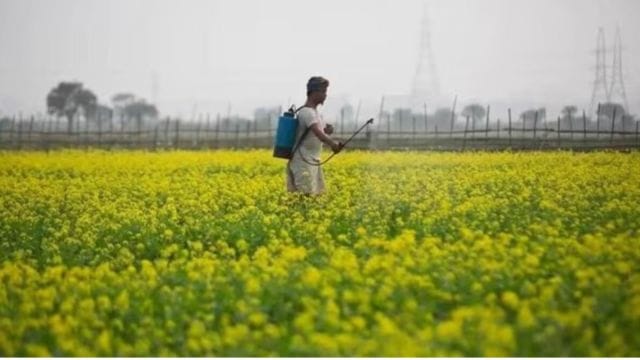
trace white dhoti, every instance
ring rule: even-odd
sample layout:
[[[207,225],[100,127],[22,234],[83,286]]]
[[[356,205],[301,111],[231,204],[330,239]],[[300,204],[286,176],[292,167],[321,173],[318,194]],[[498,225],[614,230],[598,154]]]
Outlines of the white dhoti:
[[[287,190],[290,192],[297,192],[314,195],[320,194],[325,191],[325,186],[322,168],[319,166],[314,166],[306,163],[298,156],[294,156],[294,157],[286,168],[287,176]],[[311,159],[307,159],[311,162],[316,162]]]
[[[313,195],[320,194],[325,191],[325,186],[322,168],[311,164],[319,163],[322,147],[322,143],[319,139],[310,129],[315,123],[323,129],[325,124],[321,116],[314,108],[304,107],[299,111],[297,116],[299,123],[296,136],[296,150],[292,158],[286,168],[287,190],[291,192],[298,192]]]

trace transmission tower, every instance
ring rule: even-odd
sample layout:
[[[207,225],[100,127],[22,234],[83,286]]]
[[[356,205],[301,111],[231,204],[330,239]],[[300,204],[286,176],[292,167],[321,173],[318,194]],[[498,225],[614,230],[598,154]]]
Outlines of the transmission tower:
[[[430,100],[440,95],[440,91],[439,82],[437,76],[436,65],[431,45],[430,26],[427,6],[423,3],[423,15],[421,25],[420,47],[419,49],[417,66],[413,81],[412,94],[413,99],[421,101]]]
[[[625,111],[629,111],[628,103],[624,85],[622,69],[622,43],[619,26],[616,32],[616,36],[614,48],[614,54],[610,87],[608,90],[608,101],[616,101],[621,103],[625,106]]]
[[[598,28],[597,45],[595,52],[596,56],[595,79],[593,83],[593,89],[590,109],[590,113],[593,115],[598,102],[610,101],[609,91],[606,74],[606,53],[604,31],[602,27]]]

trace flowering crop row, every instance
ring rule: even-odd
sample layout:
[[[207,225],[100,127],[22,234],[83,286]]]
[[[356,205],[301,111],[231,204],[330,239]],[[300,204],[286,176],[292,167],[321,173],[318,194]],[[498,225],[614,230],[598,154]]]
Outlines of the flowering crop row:
[[[548,152],[542,153],[440,153],[346,152],[324,167],[328,193],[318,198],[306,198],[284,193],[284,164],[265,151],[159,152],[60,151],[48,153],[0,152],[0,356],[356,356],[640,356],[640,154]]]

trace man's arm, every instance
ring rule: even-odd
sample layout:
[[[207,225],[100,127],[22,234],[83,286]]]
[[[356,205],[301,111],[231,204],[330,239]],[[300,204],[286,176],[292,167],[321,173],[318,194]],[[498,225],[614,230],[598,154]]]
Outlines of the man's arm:
[[[322,129],[320,127],[318,123],[314,123],[311,127],[311,131],[324,143],[331,147],[332,151],[336,152],[336,153],[340,151],[342,148],[342,144],[338,142],[333,141],[330,137],[326,135]]]

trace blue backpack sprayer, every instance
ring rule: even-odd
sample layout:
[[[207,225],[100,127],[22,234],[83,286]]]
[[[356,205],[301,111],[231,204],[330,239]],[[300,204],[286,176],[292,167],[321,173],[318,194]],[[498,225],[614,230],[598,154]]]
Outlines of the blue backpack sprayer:
[[[310,127],[306,128],[299,141],[296,143],[296,136],[299,122],[295,115],[302,107],[297,109],[293,106],[279,117],[276,134],[273,156],[279,158],[291,160],[301,144],[310,131]],[[373,123],[373,118],[371,118],[348,138],[343,144],[343,148],[359,133],[367,126]],[[329,161],[336,153],[332,153],[325,161],[314,163],[302,158],[308,165],[320,166]]]

